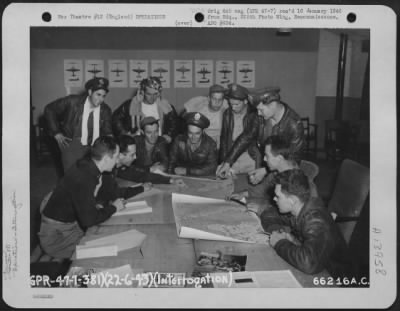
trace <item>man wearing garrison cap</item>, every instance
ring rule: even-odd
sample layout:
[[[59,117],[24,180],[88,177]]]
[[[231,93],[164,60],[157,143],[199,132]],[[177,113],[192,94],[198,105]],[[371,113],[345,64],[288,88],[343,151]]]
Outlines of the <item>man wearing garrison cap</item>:
[[[257,121],[257,111],[253,106],[248,104],[248,90],[243,86],[236,84],[230,84],[225,96],[229,101],[230,107],[224,111],[221,134],[219,154],[219,161],[224,162],[234,143],[243,131],[249,131]],[[255,141],[253,141],[243,153],[238,158],[232,165],[232,170],[236,173],[246,173],[253,170],[261,165],[261,154],[258,149]]]
[[[56,140],[61,151],[61,154],[64,172],[70,167],[89,150],[94,141],[100,136],[107,135],[112,135],[111,116],[112,115],[110,107],[103,101],[109,91],[109,82],[106,78],[96,77],[86,82],[85,86],[86,92],[84,95],[70,95],[56,100],[46,105],[44,112],[50,134]]]
[[[204,131],[210,124],[210,120],[202,114],[198,112],[190,112],[183,115],[187,128],[186,134],[181,134],[176,137],[171,147],[168,169],[169,174],[199,176],[208,176],[215,175],[215,171],[217,167],[217,150],[215,141],[207,135]]]
[[[304,143],[304,131],[300,117],[296,112],[285,103],[280,100],[280,87],[266,87],[253,93],[249,97],[250,102],[257,110],[259,116],[253,126],[246,129],[236,140],[223,163],[219,166],[216,175],[224,179],[230,174],[232,165],[239,157],[253,142],[257,142],[262,155],[264,154],[263,147],[266,139],[272,135],[277,135],[285,137],[290,143],[291,149],[295,156],[300,157]],[[249,181],[254,185],[260,183],[267,173],[266,167],[262,167],[249,172]]]
[[[181,114],[181,116],[188,112],[199,112],[208,118],[210,122],[210,126],[206,129],[205,128],[205,133],[211,137],[217,144],[217,148],[219,148],[220,142],[220,137],[222,125],[222,117],[223,113],[229,106],[228,101],[224,99],[224,95],[226,90],[223,86],[216,84],[210,87],[208,96],[199,96],[192,98],[184,104],[184,108]]]

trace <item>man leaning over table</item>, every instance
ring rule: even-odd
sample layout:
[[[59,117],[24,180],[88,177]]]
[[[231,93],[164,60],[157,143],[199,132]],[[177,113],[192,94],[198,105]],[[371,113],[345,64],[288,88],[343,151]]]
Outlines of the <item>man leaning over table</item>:
[[[181,178],[175,178],[160,174],[154,173],[148,168],[136,165],[135,166],[137,147],[137,136],[133,137],[130,135],[122,135],[119,137],[120,155],[121,160],[118,165],[118,162],[113,172],[115,176],[123,179],[131,181],[140,183],[140,182],[156,184],[174,184],[183,186],[184,184]]]
[[[125,208],[123,198],[129,198],[143,191],[143,187],[119,189],[120,188],[107,189],[104,193],[102,188],[107,187],[108,183],[102,183],[102,173],[112,171],[119,158],[119,147],[114,138],[109,136],[100,136],[90,148],[90,154],[76,162],[60,181],[53,192],[42,212],[40,232],[38,234],[41,246],[45,253],[56,258],[70,258],[87,228],[103,222],[116,212]],[[110,193],[116,198],[112,202],[104,200]]]
[[[275,189],[275,199],[279,213],[266,210],[261,214],[261,222],[265,231],[271,233],[269,240],[270,245],[276,250],[277,254],[290,264],[305,273],[310,274],[317,274],[325,269],[334,277],[350,277],[353,273],[353,266],[345,240],[326,208],[321,205],[321,201],[311,199],[308,179],[300,169],[292,169],[278,174]]]
[[[232,195],[231,197],[241,201],[243,197],[247,197],[247,208],[254,210],[259,214],[265,209],[270,208],[276,209],[273,201],[276,177],[281,172],[293,169],[301,169],[298,163],[299,162],[295,154],[293,154],[290,143],[284,136],[272,135],[267,138],[265,142],[264,155],[264,162],[265,162],[269,172],[261,183],[254,185],[249,183],[246,191]],[[312,198],[318,198],[318,193],[317,188],[311,177],[306,175],[309,179],[310,187],[310,193]],[[250,182],[253,175],[249,175]]]
[[[293,151],[300,159],[304,143],[304,132],[302,123],[298,114],[288,105],[280,100],[280,88],[276,87],[268,87],[253,93],[249,98],[250,102],[257,108],[259,117],[255,120],[254,126],[246,129],[235,141],[223,162],[219,166],[217,170],[216,175],[222,178],[227,178],[231,173],[231,168],[233,164],[237,159],[252,143],[256,142],[259,147],[263,146],[267,137],[274,135],[284,136],[290,143]],[[254,177],[249,181],[253,184],[258,184],[266,176],[267,172],[265,167],[260,167],[249,173]],[[259,151],[263,154],[263,149]]]

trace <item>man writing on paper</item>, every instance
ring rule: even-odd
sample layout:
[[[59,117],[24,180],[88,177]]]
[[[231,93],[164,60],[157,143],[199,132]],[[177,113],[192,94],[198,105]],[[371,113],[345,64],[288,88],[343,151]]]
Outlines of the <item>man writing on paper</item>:
[[[348,277],[352,274],[353,266],[346,243],[343,237],[326,208],[317,201],[310,198],[310,191],[308,179],[301,170],[294,169],[285,171],[277,175],[277,182],[275,188],[275,199],[279,211],[265,210],[261,215],[261,222],[265,231],[271,233],[269,240],[270,245],[274,248],[279,256],[298,269],[308,274],[316,274],[325,269],[334,277]]]
[[[181,134],[176,137],[171,147],[168,171],[170,174],[196,176],[208,176],[215,175],[215,170],[217,166],[217,147],[214,140],[203,131],[209,126],[210,122],[205,116],[198,112],[185,113],[184,118],[187,126],[187,130],[186,134]]]
[[[54,190],[42,213],[41,225],[39,235],[40,244],[45,253],[56,258],[70,258],[87,228],[98,224],[104,221],[117,211],[121,210],[125,207],[122,198],[118,198],[111,202],[104,202],[97,199],[102,187],[102,172],[111,172],[118,160],[119,152],[119,148],[114,138],[109,136],[100,136],[91,147],[89,156],[77,161],[60,181]],[[143,188],[129,188],[125,190],[124,197],[130,197],[138,193],[143,191]]]
[[[112,130],[111,119],[112,115],[110,107],[103,101],[109,91],[108,87],[109,81],[104,78],[94,78],[85,83],[86,95],[71,95],[59,99],[45,106],[44,114],[47,121],[50,134],[55,138],[61,151],[63,167],[65,172],[79,159],[87,152],[97,137],[104,135],[112,135]]]

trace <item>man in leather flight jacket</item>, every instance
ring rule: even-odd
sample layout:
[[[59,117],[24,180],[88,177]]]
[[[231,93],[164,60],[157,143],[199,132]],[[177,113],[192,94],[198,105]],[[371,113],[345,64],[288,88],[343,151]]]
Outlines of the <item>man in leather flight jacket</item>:
[[[87,94],[81,95],[71,95],[56,100],[46,105],[44,112],[45,117],[48,124],[49,134],[55,138],[60,148],[64,170],[64,172],[89,151],[92,144],[99,136],[112,135],[111,118],[112,113],[110,107],[103,101],[108,91],[109,80],[102,78],[95,78],[88,81],[85,85]]]
[[[217,177],[225,178],[230,174],[231,166],[237,159],[248,147],[252,142],[256,142],[263,154],[263,145],[267,137],[273,135],[283,136],[290,141],[291,147],[294,154],[300,157],[304,143],[304,129],[299,115],[286,104],[280,101],[279,88],[273,88],[266,88],[256,92],[249,98],[253,105],[257,107],[259,117],[255,120],[254,125],[246,130],[238,137],[223,163],[217,168]],[[265,168],[260,168],[254,171],[255,183],[259,183],[265,177],[266,173]]]
[[[177,136],[171,146],[168,170],[170,174],[198,176],[208,176],[215,175],[215,171],[217,166],[217,151],[216,142],[211,137],[204,133],[204,129],[208,127],[210,123],[207,117],[198,112],[191,112],[184,115],[187,126],[187,130],[186,134],[181,134]]]
[[[352,277],[355,273],[355,265],[350,256],[348,248],[344,239],[333,219],[325,207],[321,205],[321,200],[311,199],[308,179],[300,169],[283,171],[277,175],[277,183],[275,187],[275,198],[279,211],[268,209],[260,215],[262,226],[266,232],[270,232],[269,243],[281,257],[293,266],[307,274],[316,274],[326,269],[334,278]]]
[[[152,116],[157,120],[159,120],[160,132],[160,136],[163,136],[169,144],[177,134],[179,121],[177,113],[174,106],[170,104],[167,100],[161,97],[161,93],[162,89],[161,82],[157,77],[150,77],[142,80],[140,84],[140,88],[132,98],[125,101],[113,112],[112,119],[112,126],[114,135],[118,136],[122,134],[136,134],[140,129],[140,123],[143,118]]]
[[[241,133],[250,131],[257,119],[258,118],[256,109],[248,104],[248,90],[240,85],[234,84],[230,84],[225,96],[229,99],[230,107],[224,111],[222,125],[219,154],[219,163],[224,162],[234,143]],[[247,172],[261,166],[261,155],[258,149],[255,141],[253,141],[245,151],[240,155],[238,159],[233,165],[236,173],[242,173]]]

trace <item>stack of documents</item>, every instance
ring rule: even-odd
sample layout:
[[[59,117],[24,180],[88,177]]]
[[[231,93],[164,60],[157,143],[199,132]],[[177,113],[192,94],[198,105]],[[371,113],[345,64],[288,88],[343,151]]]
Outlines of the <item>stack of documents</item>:
[[[99,257],[110,256],[117,256],[118,251],[121,251],[141,246],[143,242],[146,237],[146,235],[134,229],[130,230],[119,233],[106,236],[93,240],[88,241],[82,245],[77,245],[76,250],[76,258],[78,259]]]

